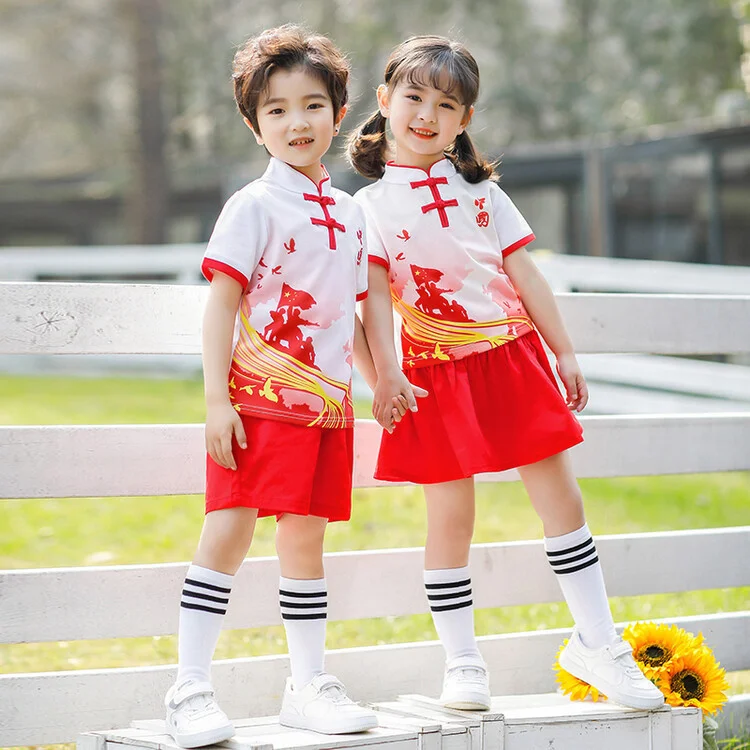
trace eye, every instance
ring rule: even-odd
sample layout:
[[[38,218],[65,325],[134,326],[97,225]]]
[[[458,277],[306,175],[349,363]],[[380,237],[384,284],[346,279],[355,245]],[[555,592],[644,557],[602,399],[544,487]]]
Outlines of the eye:
[[[418,95],[414,94],[408,94],[407,93],[406,98],[411,100],[417,102],[421,101],[421,99]]]
[[[321,109],[325,106],[321,103],[311,103],[308,107],[308,109]]]
[[[448,102],[445,102],[440,105],[440,106],[446,108],[450,110],[454,110],[455,109],[454,105]]]
[[[282,114],[284,110],[281,108],[274,108],[267,113],[270,115],[275,115]]]

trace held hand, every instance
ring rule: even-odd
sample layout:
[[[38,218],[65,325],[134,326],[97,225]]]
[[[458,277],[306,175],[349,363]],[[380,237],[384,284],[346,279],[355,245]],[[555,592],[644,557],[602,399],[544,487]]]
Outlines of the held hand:
[[[588,389],[580,367],[574,354],[565,354],[557,357],[557,371],[563,383],[566,393],[566,403],[569,409],[573,411],[580,412],[584,409],[589,399]]]
[[[236,470],[237,466],[232,451],[232,441],[233,435],[241,449],[246,449],[247,443],[245,432],[240,417],[228,399],[227,401],[208,407],[207,412],[205,435],[206,449],[213,460],[219,465],[226,469]]]
[[[373,414],[380,425],[389,432],[393,431],[395,423],[400,421],[407,411],[418,411],[416,398],[428,396],[427,391],[417,386],[413,386],[399,369],[379,378],[375,390],[373,402]]]

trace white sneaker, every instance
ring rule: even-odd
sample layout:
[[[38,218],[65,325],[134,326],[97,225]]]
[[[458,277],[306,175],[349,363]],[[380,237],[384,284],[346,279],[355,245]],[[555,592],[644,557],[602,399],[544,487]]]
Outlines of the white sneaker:
[[[443,687],[440,702],[448,708],[468,710],[490,710],[490,694],[488,674],[485,663],[481,657],[460,657],[449,661],[446,665]]]
[[[374,712],[358,705],[348,698],[343,684],[330,674],[323,673],[315,676],[311,682],[300,690],[294,690],[291,678],[287,679],[279,721],[283,726],[310,730],[325,734],[340,734],[360,732],[375,728],[378,724],[377,718]]]
[[[631,645],[621,639],[609,645],[596,649],[590,649],[583,644],[577,631],[574,629],[572,636],[560,655],[559,662],[562,668],[579,679],[591,685],[607,696],[608,700],[630,708],[645,709],[656,709],[664,705],[664,695],[651,681],[647,679],[633,658]]]
[[[208,682],[185,680],[179,685],[175,684],[168,690],[165,699],[167,731],[181,748],[195,748],[222,742],[232,737],[235,733],[235,729],[225,714],[216,703],[212,686]]]

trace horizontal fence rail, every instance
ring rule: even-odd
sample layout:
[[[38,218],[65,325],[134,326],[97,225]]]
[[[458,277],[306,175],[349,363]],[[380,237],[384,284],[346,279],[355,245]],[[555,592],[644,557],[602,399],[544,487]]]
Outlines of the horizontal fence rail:
[[[203,493],[205,486],[204,425],[128,425],[124,426],[58,426],[0,427],[0,498],[140,496]],[[605,477],[749,470],[750,466],[750,411],[736,414],[581,416],[586,440],[571,451],[575,471],[579,477]],[[382,429],[373,420],[356,420],[354,486],[365,487],[388,484],[372,479]],[[510,481],[519,479],[516,471],[479,475],[479,481]]]
[[[55,283],[39,284],[5,282],[0,284],[0,354],[196,354],[200,352],[200,330],[202,311],[208,291],[205,286],[116,285]],[[633,294],[560,294],[557,299],[579,353],[735,354],[750,351],[750,296],[641,295]]]
[[[23,745],[71,741],[81,732],[128,726],[132,720],[157,718],[163,713],[163,696],[177,675],[174,665],[136,668],[0,676],[0,745]],[[392,699],[395,695],[411,693],[433,695],[442,680],[444,652],[439,641],[414,644],[400,644],[331,651],[326,655],[326,666],[348,686],[350,694],[358,700],[378,701]],[[552,666],[559,646],[570,631],[564,629],[481,637],[478,641],[491,675],[493,695],[554,692],[555,682]],[[278,710],[285,678],[289,675],[287,656],[270,656],[214,662],[211,675],[220,703],[231,718],[272,714]],[[750,611],[727,614],[679,618],[670,621],[692,632],[702,632],[727,670],[745,669],[750,665]]]
[[[0,578],[0,597],[5,613],[0,622],[0,642],[12,643],[162,635],[176,633],[179,597],[188,563],[171,564],[69,568],[65,569],[9,571]],[[610,597],[750,586],[750,526],[720,529],[605,536],[596,538]],[[428,613],[422,578],[423,548],[333,553],[325,556],[327,584],[330,593],[329,620],[343,620]],[[473,545],[471,553],[473,599],[477,608],[499,607],[562,601],[559,586],[546,560],[541,541]],[[276,558],[247,559],[238,573],[224,628],[235,629],[281,624],[277,601],[279,569]],[[154,602],[175,602],[175,606],[153,606]]]

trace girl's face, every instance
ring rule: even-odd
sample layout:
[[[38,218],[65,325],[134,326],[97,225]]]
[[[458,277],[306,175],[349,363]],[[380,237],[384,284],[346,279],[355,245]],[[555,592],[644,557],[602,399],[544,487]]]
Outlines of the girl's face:
[[[323,176],[320,160],[330,147],[332,140],[346,111],[344,106],[335,120],[332,101],[323,82],[302,68],[289,70],[278,70],[270,76],[267,90],[262,97],[257,110],[259,132],[254,132],[257,142],[265,146],[271,155],[285,162],[318,183]]]
[[[396,146],[395,159],[397,163],[426,169],[444,157],[444,150],[452,144],[458,135],[464,131],[473,113],[473,107],[466,108],[454,94],[432,87],[403,81],[391,89],[382,84],[377,91],[381,114],[389,120]]]

